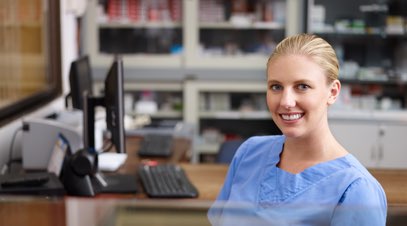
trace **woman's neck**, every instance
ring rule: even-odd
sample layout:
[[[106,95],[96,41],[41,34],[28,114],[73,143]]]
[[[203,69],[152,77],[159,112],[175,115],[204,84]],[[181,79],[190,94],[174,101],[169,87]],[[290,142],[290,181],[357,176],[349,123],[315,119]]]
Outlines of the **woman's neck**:
[[[289,172],[293,173],[297,173],[301,172],[307,168],[317,164],[323,162],[329,161],[337,158],[342,157],[348,153],[336,140],[333,136],[329,130],[323,133],[314,136],[310,135],[298,138],[293,138],[287,137],[284,146],[283,150],[280,156],[280,161],[278,165],[281,168]]]

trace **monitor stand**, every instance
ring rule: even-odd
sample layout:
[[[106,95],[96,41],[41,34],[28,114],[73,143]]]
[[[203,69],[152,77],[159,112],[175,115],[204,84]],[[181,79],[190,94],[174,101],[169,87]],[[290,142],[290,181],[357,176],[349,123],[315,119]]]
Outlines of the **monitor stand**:
[[[104,174],[99,170],[98,165],[98,153],[95,148],[95,139],[94,135],[95,127],[95,108],[98,106],[106,107],[104,105],[104,97],[94,97],[85,92],[84,95],[84,100],[83,104],[84,108],[83,115],[84,129],[83,134],[84,140],[84,144],[87,154],[93,157],[93,164],[91,176],[92,187],[96,193],[133,193],[137,192],[137,179],[135,174],[122,174],[114,173]]]
[[[109,174],[105,174],[98,172],[91,177],[92,185],[96,193],[134,193],[138,192],[137,178],[135,174],[121,174],[115,173]]]
[[[64,162],[62,174],[62,181],[66,190],[68,195],[81,196],[86,196],[90,197],[100,193],[134,193],[138,192],[137,178],[135,174],[122,174],[114,173],[104,174],[97,169],[97,155],[89,153],[86,149],[81,149],[72,155],[66,156],[68,158]]]

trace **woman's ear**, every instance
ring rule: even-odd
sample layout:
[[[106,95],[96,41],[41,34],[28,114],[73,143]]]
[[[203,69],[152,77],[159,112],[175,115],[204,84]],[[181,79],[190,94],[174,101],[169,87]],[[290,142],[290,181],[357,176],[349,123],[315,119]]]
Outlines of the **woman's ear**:
[[[330,95],[328,99],[328,105],[333,105],[331,104],[335,103],[335,102],[339,95],[341,87],[341,85],[340,81],[336,79],[336,80],[333,81],[330,86]]]

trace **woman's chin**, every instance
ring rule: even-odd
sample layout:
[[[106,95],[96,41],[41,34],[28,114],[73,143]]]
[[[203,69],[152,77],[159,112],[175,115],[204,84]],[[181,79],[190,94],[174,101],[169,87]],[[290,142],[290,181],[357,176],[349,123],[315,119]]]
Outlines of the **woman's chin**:
[[[304,134],[298,130],[286,129],[288,130],[284,130],[282,131],[283,135],[287,137],[288,138],[297,138],[302,136]]]

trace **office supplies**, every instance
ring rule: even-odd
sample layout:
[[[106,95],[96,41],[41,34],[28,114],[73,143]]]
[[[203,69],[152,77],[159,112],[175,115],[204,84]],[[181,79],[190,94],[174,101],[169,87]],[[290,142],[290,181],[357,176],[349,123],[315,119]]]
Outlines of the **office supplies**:
[[[183,169],[179,165],[171,164],[145,164],[139,167],[139,175],[144,189],[146,193],[149,197],[160,198],[194,198],[198,196],[198,191],[194,186],[189,180]]]
[[[149,133],[144,135],[138,154],[141,156],[150,156],[163,157],[167,157],[171,156],[172,152],[172,150],[173,138],[171,134]]]
[[[55,144],[57,134],[62,134],[66,137],[73,152],[82,148],[83,148],[82,131],[63,123],[49,119],[27,119],[23,122],[22,145],[22,161],[24,169],[33,170],[45,170],[47,169],[50,157]]]
[[[127,158],[127,154],[125,153],[119,153],[107,152],[105,153],[99,154],[98,159],[98,166],[101,171],[106,171],[111,172],[115,171],[124,163]]]
[[[0,175],[0,194],[33,195],[58,196],[65,195],[65,191],[64,187],[58,178],[54,173],[42,172],[34,172],[36,173],[18,174],[12,174]]]
[[[47,171],[53,173],[59,177],[61,173],[63,164],[66,154],[70,151],[69,148],[69,143],[67,139],[62,134],[58,134],[58,137],[53,148],[50,159],[48,164]]]

